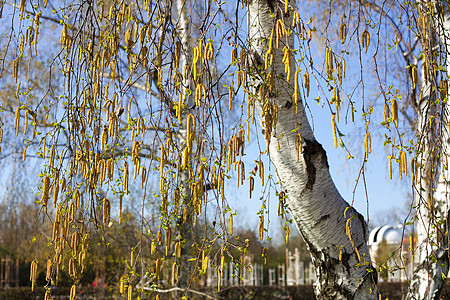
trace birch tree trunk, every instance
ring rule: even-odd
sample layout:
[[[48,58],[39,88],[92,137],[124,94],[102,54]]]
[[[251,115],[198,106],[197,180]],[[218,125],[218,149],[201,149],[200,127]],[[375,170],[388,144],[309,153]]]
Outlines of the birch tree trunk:
[[[191,191],[189,183],[189,170],[186,169],[179,172],[177,185],[181,192],[181,196],[183,200],[182,211],[180,211],[176,230],[178,235],[187,245],[186,241],[193,241],[192,209],[189,205],[191,196]],[[187,14],[187,10],[190,5],[190,0],[176,0],[176,8],[178,16],[178,29],[181,42],[180,65],[183,69],[191,63],[187,59],[192,53],[190,22]],[[192,107],[192,98],[186,90],[192,90],[192,83],[189,75],[183,82],[180,89],[180,93],[185,107],[180,108],[180,128],[178,134],[178,143],[181,150],[186,146],[186,142],[188,138],[187,133],[187,120],[189,112],[189,108]],[[179,275],[178,286],[184,287],[188,286],[189,277],[192,272],[187,261],[189,259],[186,247],[182,247],[181,257],[178,261],[180,270]]]
[[[273,65],[265,71],[264,58],[267,51],[271,32],[278,20],[282,20],[287,28],[292,24],[291,16],[284,13],[284,1],[272,0],[254,0],[248,2],[249,15],[248,19],[249,47],[246,69],[249,83],[255,96],[258,113],[265,130],[271,131],[269,155],[286,195],[291,214],[298,229],[308,245],[316,272],[315,292],[318,299],[373,299],[373,292],[377,279],[377,274],[371,263],[367,243],[367,228],[363,217],[342,198],[335,186],[330,175],[326,154],[321,145],[316,141],[306,116],[303,103],[298,103],[298,113],[293,110],[294,81],[292,74],[289,81],[286,81],[285,66],[282,60],[284,54],[281,50],[284,46],[294,50],[294,36],[282,37],[279,49],[274,51]],[[267,93],[267,100],[260,92],[262,87],[269,91],[270,83],[266,81],[266,74],[272,70],[274,71],[274,90]],[[270,107],[274,107],[278,112],[278,119],[272,130],[270,122]],[[304,143],[297,162],[297,149],[296,145],[297,133],[301,134]],[[346,232],[346,223],[350,219],[348,223],[351,234],[351,241]],[[291,70],[295,70],[294,60],[292,56]]]
[[[447,251],[443,249],[444,244],[442,238],[446,235],[441,231],[444,230],[445,224],[439,224],[441,219],[446,216],[446,198],[444,194],[437,192],[433,192],[436,187],[437,178],[436,173],[438,166],[438,152],[441,148],[436,143],[436,125],[434,121],[430,122],[436,114],[437,108],[435,104],[435,93],[432,91],[430,83],[426,83],[423,88],[424,92],[419,107],[421,113],[418,114],[418,131],[421,137],[421,148],[418,160],[421,166],[418,174],[420,181],[416,188],[415,199],[417,220],[415,224],[415,231],[417,240],[413,246],[414,252],[413,262],[414,264],[414,272],[410,287],[409,299],[440,299],[441,290],[445,281],[443,276],[447,275],[448,258]],[[441,181],[438,181],[437,186],[443,185]]]
[[[417,220],[415,227],[417,238],[417,247],[414,252],[414,274],[410,286],[409,299],[440,299],[443,287],[448,271],[449,262],[448,251],[448,193],[448,185],[449,175],[447,158],[450,144],[448,129],[449,113],[449,107],[442,99],[436,101],[438,97],[436,84],[426,72],[425,68],[422,68],[423,96],[418,106],[418,133],[422,140],[419,158],[421,169],[419,174],[420,184],[416,189],[416,212]],[[450,17],[447,4],[443,7],[435,6],[436,11],[427,34],[424,38],[433,41],[435,35],[439,36],[439,41],[430,42],[430,48],[441,44],[445,50],[444,56],[448,57],[449,49]],[[431,49],[425,49],[424,61],[426,58],[429,62],[434,59]],[[450,70],[447,57],[447,77]]]

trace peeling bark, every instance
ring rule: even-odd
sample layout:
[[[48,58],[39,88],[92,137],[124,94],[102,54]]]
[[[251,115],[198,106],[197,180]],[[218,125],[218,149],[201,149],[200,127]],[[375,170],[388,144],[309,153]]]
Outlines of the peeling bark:
[[[298,113],[293,110],[291,98],[294,92],[293,75],[288,83],[285,78],[282,47],[286,45],[292,49],[294,45],[293,35],[282,39],[280,49],[275,50],[272,68],[274,72],[274,91],[269,94],[268,101],[278,106],[278,121],[273,129],[269,149],[269,155],[282,186],[287,195],[287,201],[296,226],[308,245],[317,276],[315,291],[317,299],[372,299],[376,294],[372,293],[377,280],[377,273],[372,267],[367,244],[366,224],[363,219],[340,195],[331,178],[325,150],[315,139],[307,119],[303,104],[299,102]],[[284,1],[253,0],[248,3],[249,15],[248,29],[250,46],[246,70],[249,75],[248,81],[255,95],[259,95],[259,87],[266,84],[265,80],[266,76],[262,60],[268,48],[268,43],[271,31],[277,19],[282,19],[286,27],[289,27],[292,21],[290,16],[284,14]],[[299,132],[303,139],[303,150],[297,162],[296,138]],[[255,101],[259,116],[262,121],[263,101],[260,99]],[[350,217],[352,243],[346,233],[346,223]],[[342,249],[342,256],[340,260],[340,249]],[[278,151],[277,142],[281,146]]]

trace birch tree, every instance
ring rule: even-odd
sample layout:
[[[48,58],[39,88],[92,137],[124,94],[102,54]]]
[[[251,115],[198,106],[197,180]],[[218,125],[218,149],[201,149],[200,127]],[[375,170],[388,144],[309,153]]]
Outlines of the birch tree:
[[[318,278],[315,285],[315,292],[318,299],[356,299],[373,298],[372,291],[376,282],[376,271],[372,268],[367,245],[367,229],[363,217],[353,209],[342,199],[333,182],[329,173],[326,154],[322,147],[315,139],[306,117],[303,103],[299,100],[298,79],[299,67],[292,57],[294,49],[294,36],[288,33],[298,20],[298,14],[291,13],[289,4],[285,7],[279,2],[261,0],[249,3],[249,55],[247,68],[250,75],[249,84],[253,88],[254,102],[264,126],[266,141],[270,158],[275,168],[283,189],[286,193],[291,213],[297,227],[308,245]],[[327,59],[327,71],[331,77],[340,75],[335,73],[332,66],[334,58],[331,54]]]
[[[439,299],[448,273],[449,262],[448,257],[448,238],[447,232],[448,204],[448,165],[447,161],[448,153],[448,109],[447,105],[448,93],[448,33],[450,28],[448,23],[449,13],[447,3],[436,1],[419,6],[418,15],[419,30],[418,35],[423,48],[423,55],[421,61],[421,95],[418,106],[418,125],[417,129],[420,136],[418,154],[421,165],[419,176],[420,182],[417,186],[416,200],[417,222],[415,227],[417,234],[417,247],[414,251],[414,272],[409,295],[410,299]]]
[[[416,212],[411,220],[404,221],[414,225],[414,232],[410,237],[410,248],[413,270],[408,297],[412,299],[439,299],[448,273],[448,239],[447,235],[448,199],[447,193],[448,121],[447,101],[448,79],[447,57],[448,53],[448,4],[444,1],[420,1],[412,3],[402,3],[395,1],[386,1],[381,4],[367,1],[363,5],[388,24],[390,29],[381,33],[386,35],[386,44],[397,51],[389,51],[398,57],[398,61],[403,61],[407,71],[393,72],[400,78],[404,78],[405,86],[399,86],[394,95],[386,91],[387,80],[380,80],[380,86],[385,96],[383,125],[387,130],[385,144],[391,145],[393,150],[388,157],[390,177],[392,178],[392,160],[405,165],[400,167],[399,177],[407,175],[406,169],[406,153],[412,154],[410,166],[414,196],[413,208]],[[404,125],[410,126],[415,134],[415,138],[410,137],[411,148],[402,139],[403,132],[398,136],[392,135],[392,120],[401,115],[405,120]],[[402,127],[395,119],[395,131]],[[346,5],[338,2],[337,6],[342,9]],[[374,60],[379,64],[379,58],[374,56]],[[376,67],[376,73],[379,79],[380,74]],[[396,138],[400,140],[399,145],[395,143]],[[404,94],[403,101],[398,95]],[[391,69],[396,59],[392,59]]]
[[[15,91],[7,96],[0,115],[0,134],[8,138],[8,145],[26,144],[20,150],[24,159],[30,160],[30,153],[37,156],[42,166],[39,204],[44,218],[53,224],[47,242],[51,246],[48,279],[49,285],[63,266],[68,269],[73,282],[71,298],[75,297],[92,230],[106,231],[120,221],[122,208],[141,190],[141,237],[127,259],[129,270],[118,283],[122,293],[136,293],[133,281],[137,275],[156,291],[167,292],[173,288],[187,295],[196,276],[204,276],[210,267],[217,273],[219,291],[226,260],[238,260],[228,249],[239,246],[229,243],[236,215],[225,189],[231,181],[254,197],[255,184],[275,186],[281,217],[288,218],[287,211],[308,245],[318,278],[314,289],[318,299],[371,299],[377,296],[377,273],[370,258],[367,243],[367,227],[363,217],[340,194],[331,177],[326,152],[315,136],[307,117],[306,107],[315,86],[320,100],[328,106],[331,122],[327,121],[334,136],[334,145],[347,149],[338,125],[345,112],[364,123],[362,173],[372,151],[370,131],[373,127],[375,104],[365,102],[364,74],[361,70],[360,83],[346,82],[345,72],[360,72],[346,62],[351,48],[359,58],[362,71],[362,57],[373,50],[373,60],[377,63],[380,44],[372,41],[380,31],[379,23],[366,17],[370,3],[352,1],[350,11],[358,10],[358,17],[339,16],[338,36],[326,35],[325,51],[316,51],[317,27],[313,20],[305,19],[301,4],[292,1],[270,0],[251,0],[226,3],[213,1],[81,1],[69,6],[54,2],[30,2],[23,0],[17,5],[1,3],[4,23],[11,24],[2,42],[12,59],[1,67],[1,78]],[[389,166],[396,159],[400,175],[406,175],[406,151],[413,151],[399,130],[398,93],[390,93],[393,84],[379,77],[379,69],[374,69],[386,113],[381,125],[389,131]],[[430,154],[427,123],[436,113],[425,108],[433,103],[436,81],[425,78],[420,111],[427,111],[418,124],[424,141],[417,147],[417,153]],[[444,223],[444,212],[439,214],[419,203],[418,209],[423,227]],[[441,245],[436,246],[418,233],[419,245],[417,259],[430,262],[429,252],[443,254]],[[47,79],[25,71],[32,60],[50,55]],[[423,74],[433,74],[430,58],[434,57],[432,33],[421,36],[428,68]],[[267,238],[267,199],[262,195],[258,231],[260,240]],[[261,159],[268,155],[278,177],[273,179]],[[441,267],[426,265],[416,275],[422,279]],[[425,166],[415,176],[431,187]],[[361,104],[346,92],[346,83],[362,97]],[[439,159],[441,166],[428,169],[443,172],[439,177],[446,178],[446,161]],[[410,30],[425,31],[423,21],[410,24]],[[249,141],[256,141],[258,153],[247,153]],[[200,238],[193,237],[200,220],[204,227]],[[149,198],[159,203],[157,209],[147,208]],[[382,7],[377,7],[380,18],[388,18]],[[39,90],[29,84],[31,79],[41,83]],[[170,280],[163,280],[163,270],[170,270]],[[445,41],[446,24],[442,32],[433,28]],[[32,272],[42,262],[33,259]],[[439,184],[438,195],[444,195],[446,189]],[[265,247],[260,255],[267,259],[269,250]],[[245,164],[244,158],[251,155],[254,162]],[[426,198],[418,187],[419,202]],[[418,12],[416,6],[408,6],[408,12]],[[343,45],[340,50],[332,45],[334,41]],[[361,116],[357,115],[356,105],[362,107]],[[150,227],[149,215],[157,217]],[[342,14],[330,7],[330,14]],[[286,225],[286,242],[289,238],[289,229]],[[442,157],[442,152],[435,152],[435,157]],[[26,126],[34,126],[31,134]],[[417,165],[425,164],[417,157]],[[446,124],[444,117],[437,124]],[[263,129],[264,138],[257,135]],[[49,45],[58,45],[49,51]]]

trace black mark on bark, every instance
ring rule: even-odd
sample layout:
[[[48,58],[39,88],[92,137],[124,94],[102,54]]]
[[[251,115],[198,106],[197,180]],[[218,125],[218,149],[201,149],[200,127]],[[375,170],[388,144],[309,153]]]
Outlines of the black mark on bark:
[[[308,179],[306,184],[306,188],[312,189],[314,184],[316,180],[316,173],[317,169],[316,168],[315,163],[318,163],[317,167],[325,168],[329,168],[327,160],[326,153],[321,144],[316,141],[312,141],[305,139],[304,140],[305,145],[303,149],[303,155],[305,160],[307,172]]]
[[[315,226],[316,226],[322,222],[328,220],[330,218],[330,214],[328,214],[321,216],[321,218],[317,221],[315,222]]]

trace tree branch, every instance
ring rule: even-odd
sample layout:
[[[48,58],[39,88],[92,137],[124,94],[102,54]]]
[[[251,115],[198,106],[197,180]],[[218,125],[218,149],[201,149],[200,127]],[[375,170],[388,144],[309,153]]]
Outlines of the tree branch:
[[[175,287],[168,289],[164,290],[160,289],[156,289],[139,284],[135,286],[137,287],[136,288],[144,290],[151,291],[159,293],[169,293],[177,291],[181,291],[185,293],[188,292],[206,297],[210,299],[220,299],[223,297],[217,297],[198,291],[191,289],[185,288]]]

